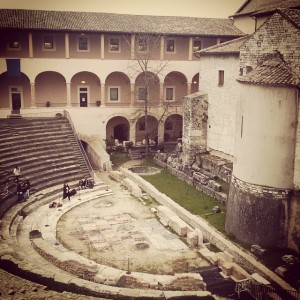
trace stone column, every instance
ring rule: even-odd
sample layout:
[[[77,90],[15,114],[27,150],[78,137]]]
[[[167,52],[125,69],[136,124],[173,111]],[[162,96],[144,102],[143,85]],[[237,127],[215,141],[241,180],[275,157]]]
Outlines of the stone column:
[[[131,59],[134,60],[135,58],[135,35],[131,35]]]
[[[189,39],[189,58],[187,59],[192,60],[193,56],[193,39],[191,36]]]
[[[32,32],[30,32],[29,35],[29,57],[32,58],[33,58],[33,45]]]
[[[104,34],[101,34],[100,39],[100,58],[103,59],[104,59],[104,47],[105,43],[104,38]]]
[[[105,84],[101,83],[100,87],[101,99],[101,106],[105,107],[106,105],[105,89]]]
[[[163,105],[164,101],[164,83],[160,83],[160,95],[159,93],[160,97],[159,95],[160,99],[160,105]]]
[[[191,89],[192,83],[187,83],[187,95],[190,95],[191,93]]]
[[[71,84],[70,82],[66,82],[67,98],[67,107],[71,107]]]
[[[196,154],[205,153],[207,150],[207,121],[208,99],[208,95],[203,93],[204,94],[198,93],[193,94],[193,97],[189,96],[184,97],[183,104],[183,158],[184,162],[189,163],[193,162]]]
[[[160,143],[164,141],[164,121],[162,120],[158,125],[158,143]]]
[[[132,144],[136,144],[136,121],[134,120],[130,120],[130,129],[129,136],[130,134],[129,139],[130,141],[134,143]]]
[[[65,58],[68,59],[70,58],[69,43],[69,34],[67,33],[65,33]]]
[[[35,82],[30,82],[31,92],[31,108],[36,108],[36,104],[35,91]]]
[[[131,96],[130,101],[130,105],[132,106],[134,105],[136,100],[135,93],[135,84],[131,84],[130,89],[131,89],[130,98]]]
[[[161,39],[160,52],[160,60],[164,60],[164,36],[161,36],[160,41]]]

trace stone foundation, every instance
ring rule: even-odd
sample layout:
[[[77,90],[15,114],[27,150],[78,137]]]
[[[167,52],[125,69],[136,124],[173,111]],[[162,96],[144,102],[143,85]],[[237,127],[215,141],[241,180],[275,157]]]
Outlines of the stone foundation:
[[[233,176],[232,179],[227,204],[226,231],[231,234],[240,241],[249,245],[257,244],[265,248],[280,247],[287,246],[286,235],[286,205],[289,195],[289,190],[264,187],[257,185],[253,185],[242,181]]]

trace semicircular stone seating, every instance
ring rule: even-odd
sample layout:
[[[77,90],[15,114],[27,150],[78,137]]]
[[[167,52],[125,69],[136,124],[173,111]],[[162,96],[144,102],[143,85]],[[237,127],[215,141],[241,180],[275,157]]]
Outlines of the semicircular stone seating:
[[[133,272],[129,274],[124,270],[120,270],[105,265],[101,265],[70,250],[57,241],[56,233],[57,223],[61,217],[75,207],[83,203],[114,194],[109,186],[96,179],[94,189],[81,190],[80,201],[71,198],[71,201],[65,201],[62,206],[49,209],[49,204],[61,197],[61,186],[46,189],[30,198],[30,201],[19,203],[9,210],[2,219],[0,247],[1,264],[12,264],[19,269],[21,273],[34,275],[40,278],[41,282],[51,281],[60,285],[70,288],[78,293],[84,292],[92,295],[119,298],[117,297],[132,298],[148,295],[155,299],[165,299],[168,294],[176,293],[182,295],[209,296],[210,292],[202,291],[206,288],[199,274],[158,275]],[[184,281],[193,282],[194,287],[198,285],[198,290],[180,291]],[[130,282],[130,286],[134,282],[135,288],[121,287],[117,286],[120,280]],[[159,290],[159,285],[164,282],[164,290]],[[176,292],[176,283],[178,284]]]

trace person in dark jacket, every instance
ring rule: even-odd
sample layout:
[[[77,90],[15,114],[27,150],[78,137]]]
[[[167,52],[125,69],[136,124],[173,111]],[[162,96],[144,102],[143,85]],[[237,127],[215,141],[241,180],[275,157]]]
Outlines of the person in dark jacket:
[[[63,188],[63,200],[67,198],[68,198],[69,202],[70,200],[70,188],[68,184],[66,183],[64,183]]]

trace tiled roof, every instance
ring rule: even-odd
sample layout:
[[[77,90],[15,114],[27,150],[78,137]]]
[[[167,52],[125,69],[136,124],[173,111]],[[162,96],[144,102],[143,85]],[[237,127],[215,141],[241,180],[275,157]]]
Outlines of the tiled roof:
[[[157,16],[135,15],[106,13],[88,12],[54,11],[34,10],[10,9],[0,9],[0,29],[16,29],[74,31],[96,32],[137,33],[143,32],[152,33],[174,35],[186,35],[219,36],[240,36],[244,34],[232,24],[232,20],[228,19],[208,18],[181,17],[171,16]]]
[[[278,9],[299,8],[300,8],[300,0],[272,0],[274,1],[266,0],[247,0],[241,7],[233,16],[245,15],[249,15],[262,14],[271,13]]]
[[[300,9],[285,9],[287,10],[283,10],[279,11],[283,16],[291,22],[299,29],[300,29]]]
[[[291,68],[282,58],[278,57],[274,57],[269,59],[268,59],[261,64],[255,69],[244,76],[239,77],[237,80],[240,82],[254,83],[255,84],[277,86],[293,86],[300,87],[300,74],[298,74],[293,70]]]
[[[237,56],[240,52],[240,48],[243,44],[248,38],[250,36],[246,35],[245,36],[219,44],[220,45],[215,45],[196,52],[196,56],[211,55],[234,54],[237,54]]]

